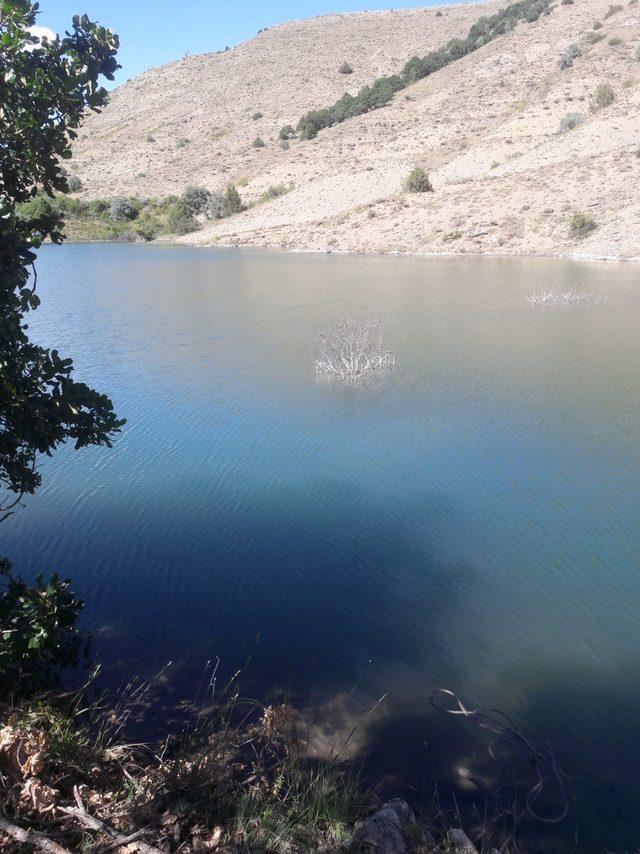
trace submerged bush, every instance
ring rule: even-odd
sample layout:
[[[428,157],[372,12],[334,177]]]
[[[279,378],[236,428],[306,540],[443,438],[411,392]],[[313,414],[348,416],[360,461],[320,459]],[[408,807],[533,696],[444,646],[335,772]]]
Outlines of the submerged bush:
[[[584,122],[584,118],[583,114],[576,112],[569,112],[561,120],[558,131],[559,135],[560,134],[570,131]]]
[[[611,105],[615,100],[615,94],[613,88],[608,82],[599,84],[592,99],[590,106],[592,112],[596,112]]]
[[[589,216],[579,211],[575,211],[571,218],[569,226],[569,235],[571,239],[582,240],[598,228],[598,224]]]
[[[416,193],[433,192],[433,187],[429,178],[425,170],[421,167],[415,167],[409,174],[405,182],[405,189],[409,192]]]

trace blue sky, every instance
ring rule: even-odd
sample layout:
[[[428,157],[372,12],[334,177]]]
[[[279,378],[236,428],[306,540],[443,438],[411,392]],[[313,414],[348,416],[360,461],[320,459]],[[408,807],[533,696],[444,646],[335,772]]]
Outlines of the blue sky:
[[[234,3],[222,0],[114,0],[40,0],[41,13],[38,23],[61,33],[68,27],[73,14],[85,12],[92,18],[116,31],[121,39],[120,61],[124,68],[119,73],[117,82],[122,82],[150,67],[180,58],[187,53],[196,54],[222,49],[227,45],[232,46],[254,35],[259,29],[292,19],[304,18],[327,13],[392,8],[393,2],[377,0],[265,0],[238,0]],[[395,8],[417,7],[436,4],[431,0],[402,0]]]

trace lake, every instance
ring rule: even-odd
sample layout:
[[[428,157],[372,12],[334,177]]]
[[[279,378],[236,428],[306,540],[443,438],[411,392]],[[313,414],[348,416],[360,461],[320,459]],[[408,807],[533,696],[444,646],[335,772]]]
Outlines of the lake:
[[[638,266],[531,259],[427,259],[289,254],[264,251],[94,244],[42,248],[39,260],[41,308],[31,319],[32,337],[75,357],[77,377],[110,394],[127,425],[113,449],[64,449],[42,463],[43,487],[1,529],[1,548],[25,576],[56,570],[70,577],[86,604],[82,625],[93,633],[93,650],[113,686],[134,674],[147,678],[171,660],[161,681],[164,698],[194,695],[206,661],[220,658],[220,685],[242,667],[242,692],[266,700],[287,697],[309,711],[313,745],[323,741],[323,728],[341,734],[360,721],[350,748],[365,755],[368,779],[383,791],[429,801],[435,772],[445,792],[454,785],[463,804],[471,797],[460,780],[459,767],[489,766],[486,734],[430,707],[429,696],[437,686],[453,689],[468,707],[491,706],[506,711],[536,743],[550,743],[570,778],[571,815],[562,825],[541,825],[539,850],[563,850],[577,833],[579,851],[628,850],[639,840],[640,684],[640,295]],[[353,387],[317,381],[313,360],[315,338],[343,318],[382,321],[396,367],[380,381]],[[531,306],[526,296],[543,288],[593,291],[594,300],[571,306]],[[160,712],[151,707],[145,725],[152,734]],[[360,714],[388,694],[371,717]]]

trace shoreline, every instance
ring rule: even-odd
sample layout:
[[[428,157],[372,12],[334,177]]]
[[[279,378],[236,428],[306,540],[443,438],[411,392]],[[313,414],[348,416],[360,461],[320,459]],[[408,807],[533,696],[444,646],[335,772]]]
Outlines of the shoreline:
[[[640,264],[640,256],[623,257],[619,255],[598,255],[590,253],[567,253],[557,252],[549,253],[478,251],[467,251],[463,252],[447,251],[416,252],[355,250],[334,249],[330,247],[322,248],[295,247],[238,242],[220,243],[199,243],[190,241],[183,238],[171,239],[164,237],[150,241],[92,240],[81,240],[67,239],[64,244],[97,244],[101,243],[158,246],[180,246],[198,249],[255,249],[289,254],[314,255],[326,255],[385,258],[390,257],[415,258],[466,258],[473,259],[490,258],[507,259],[522,258],[551,259],[592,263],[607,263]]]

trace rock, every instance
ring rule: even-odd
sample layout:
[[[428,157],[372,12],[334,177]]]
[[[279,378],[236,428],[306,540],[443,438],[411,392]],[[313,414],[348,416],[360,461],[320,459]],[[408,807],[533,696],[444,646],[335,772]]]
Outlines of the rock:
[[[354,834],[350,850],[354,854],[358,854],[366,852],[385,854],[407,854],[408,850],[404,836],[404,832],[415,823],[415,816],[410,806],[403,799],[395,798],[386,803],[372,815],[357,825]]]
[[[452,828],[448,832],[448,836],[456,854],[478,854],[477,849],[461,829]]]

